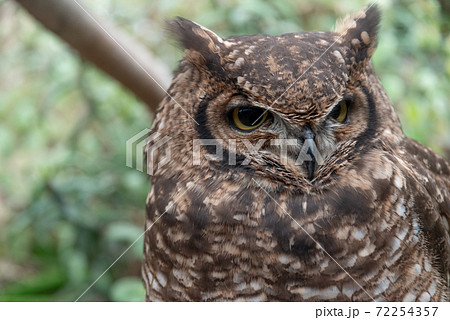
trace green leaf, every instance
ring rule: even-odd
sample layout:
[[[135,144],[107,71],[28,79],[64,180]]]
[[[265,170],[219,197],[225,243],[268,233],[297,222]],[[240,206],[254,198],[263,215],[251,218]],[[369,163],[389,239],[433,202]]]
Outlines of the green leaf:
[[[142,280],[139,278],[122,278],[114,283],[111,289],[111,300],[118,302],[143,302],[145,297],[145,290],[143,286]]]
[[[17,301],[18,297],[22,296],[26,299],[26,296],[35,298],[41,296],[40,301],[49,301],[48,297],[62,287],[66,280],[65,272],[57,267],[51,267],[35,275],[6,286],[0,290],[0,301]],[[23,300],[28,302],[29,300]]]

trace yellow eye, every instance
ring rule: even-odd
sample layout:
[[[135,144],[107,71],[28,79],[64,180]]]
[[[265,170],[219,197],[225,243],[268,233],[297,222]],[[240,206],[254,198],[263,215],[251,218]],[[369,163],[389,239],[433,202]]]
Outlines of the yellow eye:
[[[348,109],[347,102],[344,100],[342,100],[339,104],[335,106],[333,110],[331,111],[330,116],[334,118],[337,121],[341,123],[343,123],[347,121],[348,115]]]
[[[263,124],[267,118],[268,114],[267,110],[261,108],[255,107],[237,107],[230,111],[229,118],[233,125],[238,129],[242,131],[251,131],[257,128]]]

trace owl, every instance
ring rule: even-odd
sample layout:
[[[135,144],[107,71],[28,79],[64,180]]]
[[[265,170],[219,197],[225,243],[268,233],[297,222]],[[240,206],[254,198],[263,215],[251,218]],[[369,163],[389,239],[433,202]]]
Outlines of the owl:
[[[370,60],[376,49],[380,10],[372,6],[340,21],[334,31],[289,33],[277,36],[265,35],[234,36],[224,39],[196,23],[180,18],[170,23],[170,29],[186,51],[166,96],[160,105],[151,131],[167,138],[165,144],[153,149],[150,143],[147,148],[155,165],[152,178],[152,188],[146,202],[146,229],[142,272],[147,301],[445,301],[449,299],[450,240],[449,235],[450,203],[450,164],[426,147],[405,136],[393,107],[374,71]]]

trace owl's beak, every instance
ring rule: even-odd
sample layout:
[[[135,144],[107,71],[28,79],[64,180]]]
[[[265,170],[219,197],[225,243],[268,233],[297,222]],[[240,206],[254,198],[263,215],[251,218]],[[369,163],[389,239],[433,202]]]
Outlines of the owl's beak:
[[[315,158],[312,152],[310,151],[308,151],[308,154],[311,156],[312,160],[310,161],[305,161],[305,166],[308,172],[308,179],[311,180],[314,178],[314,175],[316,163]]]
[[[314,178],[314,174],[316,165],[316,159],[314,155],[314,152],[310,149],[308,149],[307,153],[310,157],[312,159],[308,161],[304,161],[303,164],[305,167],[308,173],[308,179],[311,180]],[[302,135],[305,143],[306,140],[310,139],[314,142],[315,135],[314,133],[309,126],[305,126],[302,131]]]

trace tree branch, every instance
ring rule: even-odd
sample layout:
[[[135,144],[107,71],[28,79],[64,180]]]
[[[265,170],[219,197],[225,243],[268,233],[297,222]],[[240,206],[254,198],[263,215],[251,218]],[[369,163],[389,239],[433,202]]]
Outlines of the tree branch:
[[[170,84],[171,74],[167,66],[151,55],[148,50],[118,29],[97,17],[93,17],[85,8],[81,8],[78,4],[80,0],[16,0],[36,19],[66,42],[80,54],[83,58],[92,63],[121,83],[149,106],[150,111],[155,112],[158,104],[165,95],[165,91]]]

